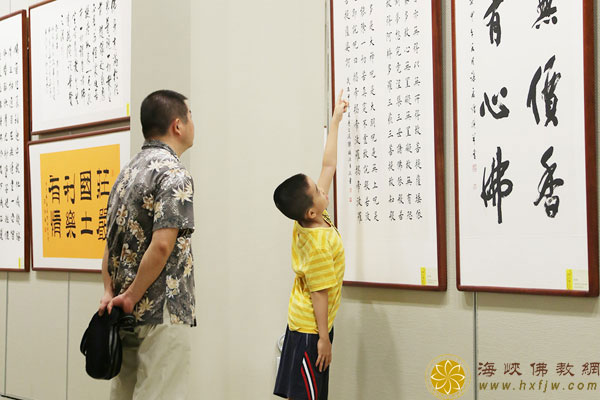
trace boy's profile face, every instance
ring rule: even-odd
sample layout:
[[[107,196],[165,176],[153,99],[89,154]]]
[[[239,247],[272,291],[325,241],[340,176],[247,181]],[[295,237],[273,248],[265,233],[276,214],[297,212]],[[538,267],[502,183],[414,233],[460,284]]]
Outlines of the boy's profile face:
[[[311,178],[307,176],[308,188],[307,195],[312,198],[313,202],[312,208],[317,215],[321,215],[326,208],[327,208],[329,204],[329,200],[328,196]]]

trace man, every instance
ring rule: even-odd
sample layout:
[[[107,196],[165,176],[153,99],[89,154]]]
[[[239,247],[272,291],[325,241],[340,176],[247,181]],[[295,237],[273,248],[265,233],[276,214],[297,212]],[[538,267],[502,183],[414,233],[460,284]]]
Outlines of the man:
[[[122,170],[115,182],[108,200],[107,243],[102,263],[102,273],[105,291],[100,302],[99,313],[110,312],[115,305],[136,317],[134,332],[122,331],[123,360],[120,374],[113,380],[110,399],[186,399],[190,349],[190,326],[195,326],[193,259],[191,249],[191,235],[194,229],[192,178],[179,159],[182,153],[193,145],[194,125],[186,97],[173,91],[161,90],[148,95],[141,105],[142,130],[146,140],[141,150]]]

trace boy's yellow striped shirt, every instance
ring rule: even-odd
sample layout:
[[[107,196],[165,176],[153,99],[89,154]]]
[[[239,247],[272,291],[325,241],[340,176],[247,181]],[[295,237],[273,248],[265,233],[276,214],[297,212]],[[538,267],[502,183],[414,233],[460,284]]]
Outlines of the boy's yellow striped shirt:
[[[306,228],[302,227],[298,222],[294,223],[292,246],[292,268],[296,275],[290,298],[288,314],[288,324],[290,330],[305,333],[318,333],[317,326],[310,293],[328,288],[328,330],[331,330],[341,299],[341,291],[345,267],[345,261],[344,250],[340,235],[332,223],[326,209],[323,214],[324,218],[332,227]]]

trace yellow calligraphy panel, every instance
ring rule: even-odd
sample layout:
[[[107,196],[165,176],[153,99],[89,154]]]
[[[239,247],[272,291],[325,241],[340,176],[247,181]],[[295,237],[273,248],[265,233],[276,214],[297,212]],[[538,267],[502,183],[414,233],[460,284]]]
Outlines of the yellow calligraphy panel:
[[[107,201],[111,189],[120,170],[120,145],[112,145],[41,154],[40,160],[43,236],[43,256],[63,258],[102,258],[106,240]]]

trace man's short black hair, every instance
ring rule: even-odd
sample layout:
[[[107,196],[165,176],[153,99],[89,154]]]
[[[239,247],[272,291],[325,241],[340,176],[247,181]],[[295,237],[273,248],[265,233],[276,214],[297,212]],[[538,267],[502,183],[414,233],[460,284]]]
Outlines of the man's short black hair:
[[[276,207],[286,216],[291,219],[298,221],[303,221],[307,210],[313,206],[313,199],[308,194],[309,186],[307,176],[300,173],[288,178],[275,189],[273,197]]]
[[[162,136],[166,134],[170,124],[174,119],[179,118],[185,123],[187,123],[188,108],[185,102],[188,99],[183,95],[174,91],[168,90],[158,90],[147,96],[143,101],[141,107],[141,121],[143,134],[146,139]]]

